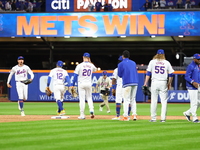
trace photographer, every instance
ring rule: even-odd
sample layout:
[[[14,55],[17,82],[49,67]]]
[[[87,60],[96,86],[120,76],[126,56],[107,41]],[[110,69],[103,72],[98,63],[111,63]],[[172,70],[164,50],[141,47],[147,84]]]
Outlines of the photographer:
[[[103,111],[103,107],[106,105],[107,111],[107,113],[110,113],[110,110],[108,102],[108,97],[110,94],[110,87],[112,86],[111,84],[111,80],[108,76],[107,78],[107,72],[105,71],[103,71],[103,76],[101,76],[98,80],[96,85],[96,89],[97,89],[99,85],[100,89],[100,95],[103,101],[100,105],[100,111]]]

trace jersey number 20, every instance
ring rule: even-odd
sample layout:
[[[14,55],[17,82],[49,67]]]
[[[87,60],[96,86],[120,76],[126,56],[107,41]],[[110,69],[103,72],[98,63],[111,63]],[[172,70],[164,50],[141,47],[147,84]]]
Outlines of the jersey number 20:
[[[82,76],[90,76],[91,74],[91,69],[83,69],[83,73]]]

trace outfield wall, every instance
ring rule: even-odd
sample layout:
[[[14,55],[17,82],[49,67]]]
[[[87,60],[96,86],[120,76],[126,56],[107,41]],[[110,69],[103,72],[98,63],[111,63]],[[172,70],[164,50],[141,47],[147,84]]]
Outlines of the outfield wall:
[[[45,91],[46,86],[47,82],[47,78],[50,70],[33,70],[35,76],[33,82],[29,85],[28,92],[29,92],[28,97],[28,101],[54,101],[54,94],[50,97],[46,96]],[[169,97],[168,102],[189,102],[189,96],[187,91],[185,88],[185,81],[184,77],[185,71],[176,71],[174,75],[174,78],[172,86],[172,90],[169,91]],[[141,88],[144,82],[145,75],[145,71],[138,71],[139,75],[139,82],[138,89],[136,97],[136,101],[139,102],[147,102],[150,97],[145,96],[142,92]],[[99,78],[102,74],[102,71],[97,71],[99,72],[93,73],[92,80],[93,84],[92,85],[92,93],[93,101],[96,102],[102,101],[99,95],[99,93],[95,93],[95,89],[96,83]],[[11,82],[12,88],[8,89],[8,96],[9,100],[13,101],[17,101],[18,99],[15,82],[15,79],[13,75]],[[77,98],[73,98],[69,92],[67,86],[66,89],[65,97],[64,101],[72,102],[76,102],[80,100]],[[72,82],[73,76],[73,70],[69,70],[68,72],[71,80]],[[9,70],[0,70],[1,75],[2,73],[7,74],[5,77],[7,78],[7,76],[9,72]],[[113,70],[107,70],[108,74],[108,75],[112,80],[112,76]],[[110,94],[109,99],[110,102],[114,102],[116,98],[111,95]],[[52,81],[49,88],[53,91],[52,85]],[[7,79],[3,81],[6,82]],[[8,87],[3,87],[6,88]]]

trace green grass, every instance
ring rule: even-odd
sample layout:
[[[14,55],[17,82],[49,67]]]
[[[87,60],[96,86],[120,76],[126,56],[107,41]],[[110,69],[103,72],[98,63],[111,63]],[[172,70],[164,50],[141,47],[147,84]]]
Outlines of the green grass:
[[[188,150],[188,149],[192,150],[199,149],[200,133],[200,124],[196,124],[185,120],[168,120],[164,123],[156,122],[148,122],[148,120],[129,121],[129,122],[106,120],[95,120],[88,119],[84,120],[58,120],[36,121],[0,123],[0,150],[22,150],[20,149],[29,150],[54,150],[58,149],[77,150],[135,150],[139,149],[150,150],[170,150]],[[26,115],[55,115],[55,111],[57,107],[55,103],[37,103],[27,102],[25,105]],[[19,110],[17,110],[17,102],[7,103],[2,102],[0,105],[0,115],[10,115],[19,114]],[[182,112],[189,108],[189,104],[168,104],[168,115],[178,115],[182,116]],[[79,115],[79,110],[78,103],[64,103],[68,115]],[[137,104],[139,115],[149,115],[149,110],[150,104]],[[106,111],[102,112],[97,111],[99,103],[95,103],[95,114],[98,115],[102,114],[107,115]],[[115,104],[111,102],[111,115],[115,115]],[[158,115],[160,112],[160,103],[158,106]],[[88,111],[88,106],[86,105],[86,111]]]

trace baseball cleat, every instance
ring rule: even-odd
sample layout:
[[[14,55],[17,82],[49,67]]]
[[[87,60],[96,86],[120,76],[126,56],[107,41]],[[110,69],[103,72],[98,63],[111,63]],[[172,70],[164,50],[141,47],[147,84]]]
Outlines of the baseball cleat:
[[[160,120],[160,122],[167,122],[164,120]]]
[[[25,115],[24,111],[21,111],[21,116],[25,116]]]
[[[197,118],[194,122],[193,120],[193,123],[200,123],[200,122]]]
[[[115,117],[113,118],[111,119],[113,120],[120,120],[120,117]]]
[[[103,111],[103,107],[100,106],[99,111]]]
[[[136,121],[137,120],[137,116],[135,115],[133,115],[133,121]]]
[[[191,121],[190,118],[191,117],[187,115],[186,112],[183,112],[183,114],[189,122]]]
[[[83,120],[85,119],[85,117],[79,116],[78,119]]]
[[[110,113],[110,111],[107,111],[107,113]]]
[[[149,120],[149,122],[156,122],[156,120]]]
[[[131,120],[127,117],[122,117],[124,118],[119,120],[123,121],[127,121]]]
[[[60,116],[65,115],[65,110],[63,110],[60,112]]]
[[[90,112],[90,116],[92,120],[94,117],[94,113],[92,112]]]

